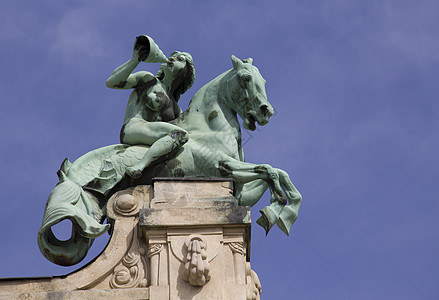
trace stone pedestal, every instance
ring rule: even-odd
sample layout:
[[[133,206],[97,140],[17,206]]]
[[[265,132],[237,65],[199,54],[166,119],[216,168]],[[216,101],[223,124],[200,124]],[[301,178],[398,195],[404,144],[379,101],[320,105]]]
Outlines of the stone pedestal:
[[[198,299],[246,299],[246,264],[248,256],[250,237],[250,208],[237,206],[237,202],[233,195],[233,182],[217,181],[196,182],[186,181],[175,182],[169,181],[159,181],[154,184],[154,197],[151,201],[150,207],[141,210],[139,224],[142,235],[149,245],[148,255],[151,263],[150,268],[151,280],[150,291],[151,299]]]
[[[259,299],[260,285],[256,273],[251,270],[249,261],[250,241],[250,208],[237,206],[237,201],[233,196],[233,182],[222,180],[190,180],[176,181],[168,179],[157,179],[152,186],[139,186],[115,193],[107,203],[108,216],[113,224],[112,229],[112,237],[105,251],[91,264],[67,276],[36,278],[0,279],[0,299],[102,299],[148,299],[152,300],[177,299],[238,299]]]

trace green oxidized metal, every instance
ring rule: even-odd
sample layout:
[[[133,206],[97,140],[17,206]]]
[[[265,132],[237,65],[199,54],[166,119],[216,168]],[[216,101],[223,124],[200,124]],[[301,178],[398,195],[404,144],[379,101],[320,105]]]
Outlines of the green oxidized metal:
[[[174,52],[168,60],[150,37],[141,36],[136,39],[133,56],[129,61],[116,69],[107,81],[107,87],[119,89],[134,89],[129,99],[121,134],[121,144],[108,146],[89,152],[72,163],[66,159],[58,172],[59,182],[50,195],[46,207],[42,225],[38,235],[38,244],[43,255],[51,261],[61,265],[74,265],[84,258],[93,240],[108,230],[109,224],[102,224],[105,218],[105,203],[115,191],[139,184],[151,184],[153,177],[190,177],[194,178],[217,177],[232,178],[235,182],[236,197],[240,205],[254,206],[268,188],[271,193],[271,204],[263,209],[257,223],[268,232],[275,224],[288,235],[297,216],[301,201],[301,195],[294,186],[286,172],[266,164],[260,165],[245,162],[241,141],[241,131],[237,116],[242,118],[244,127],[249,130],[256,130],[256,124],[266,125],[274,111],[265,94],[265,81],[251,58],[242,60],[232,55],[233,69],[225,72],[208,83],[195,94],[186,111],[182,113],[177,103],[178,99],[193,83],[195,76],[191,55],[184,52]],[[67,241],[58,241],[49,228],[65,219],[73,220],[73,236]],[[132,73],[141,61],[163,63],[157,76],[145,71]]]

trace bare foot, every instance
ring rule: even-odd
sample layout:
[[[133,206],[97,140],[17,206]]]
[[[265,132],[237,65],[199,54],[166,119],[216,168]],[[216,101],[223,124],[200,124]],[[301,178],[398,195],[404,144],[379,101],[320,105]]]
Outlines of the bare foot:
[[[126,173],[128,176],[134,179],[139,179],[142,175],[142,169],[136,166],[131,167],[127,168]]]

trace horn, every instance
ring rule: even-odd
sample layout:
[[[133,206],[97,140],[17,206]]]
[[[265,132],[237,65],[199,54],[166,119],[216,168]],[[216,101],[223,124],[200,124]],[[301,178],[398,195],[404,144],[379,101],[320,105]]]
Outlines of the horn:
[[[166,57],[152,38],[146,35],[142,35],[137,37],[134,45],[134,49],[146,48],[147,52],[147,57],[143,60],[144,62],[161,63],[165,63],[168,61],[167,57]]]

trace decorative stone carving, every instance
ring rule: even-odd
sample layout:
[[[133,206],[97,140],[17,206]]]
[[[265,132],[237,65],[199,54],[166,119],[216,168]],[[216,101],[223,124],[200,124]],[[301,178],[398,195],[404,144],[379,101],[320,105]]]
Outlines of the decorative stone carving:
[[[206,248],[207,250],[207,244],[204,238],[200,235],[189,235],[184,244],[186,248],[187,254],[184,260],[184,270],[182,276],[183,280],[188,281],[191,285],[198,286],[202,286],[206,284],[210,279],[210,267],[208,262]]]
[[[112,238],[102,254],[86,267],[66,276],[27,278],[0,280],[0,299],[20,299],[24,297],[31,299],[123,299],[175,300],[180,299],[203,300],[210,299],[227,300],[259,299],[260,284],[256,274],[246,264],[250,239],[250,207],[237,206],[236,200],[222,198],[231,184],[227,181],[220,184],[216,181],[211,182],[205,181],[201,184],[197,182],[185,182],[190,191],[190,197],[180,188],[176,189],[174,197],[184,197],[193,201],[193,191],[197,188],[197,201],[204,207],[174,207],[171,200],[168,207],[154,208],[155,186],[138,186],[117,192],[108,201],[106,211],[110,218]],[[172,184],[169,180],[159,184],[158,190],[166,191],[171,190],[165,183]],[[173,214],[177,209],[182,218],[177,223],[173,218]],[[219,189],[220,199],[211,191]]]
[[[106,213],[108,217],[114,220],[119,219],[124,219],[127,217],[136,217],[142,207],[148,206],[151,198],[152,198],[152,187],[147,185],[139,185],[120,191],[116,192],[108,201],[107,206]]]
[[[228,244],[234,254],[236,253],[239,254],[244,255],[244,243],[242,242],[232,242]]]
[[[131,242],[128,250],[119,263],[113,270],[112,274],[109,280],[110,287],[114,289],[123,289],[141,287],[147,287],[147,275],[148,265],[144,256],[146,251],[141,245],[142,242],[138,239],[138,231],[137,226],[135,226],[132,233]],[[137,215],[139,211],[139,206],[142,206],[143,200],[141,195],[145,195],[149,188],[141,186],[118,192],[107,204],[109,215],[121,220],[128,220],[133,218],[137,219]],[[128,235],[124,238],[127,239]]]
[[[138,210],[148,204],[152,195],[152,186],[137,186],[115,193],[108,201],[106,210],[112,224],[111,229],[112,236],[104,251],[90,264],[81,269],[66,276],[23,278],[4,281],[0,280],[0,299],[83,299],[148,299],[149,292],[147,279],[148,261],[144,258],[145,250],[144,241],[139,239],[138,220]]]
[[[244,284],[245,277],[244,272],[243,264],[245,263],[245,256],[244,258],[245,252],[244,243],[242,242],[231,242],[230,241],[229,246],[232,251],[233,255],[233,262],[235,278],[235,283],[240,284]]]
[[[159,263],[160,253],[164,247],[162,243],[152,243],[150,244],[149,245],[148,252],[148,256],[150,260],[150,268],[151,286],[155,286],[159,285],[159,270],[160,268]]]
[[[247,296],[247,300],[260,300],[260,295],[262,291],[260,282],[257,274],[251,269],[251,265],[249,261],[246,264],[246,276]]]
[[[148,257],[151,257],[158,254],[163,248],[163,244],[150,244],[149,246],[148,253]]]
[[[124,257],[121,264],[114,269],[112,276],[110,280],[110,287],[114,289],[123,288],[127,288],[146,287],[147,285],[146,272],[145,272],[147,264],[144,258],[145,251],[143,248],[139,248],[138,251],[134,250],[128,252]]]
[[[160,299],[180,299],[203,300],[209,299],[228,300],[247,300],[246,263],[250,238],[250,207],[238,206],[236,199],[229,192],[232,185],[227,181],[222,183],[215,179],[211,181],[204,179],[200,180],[160,179],[154,182],[154,194],[149,207],[140,210],[139,217],[139,225],[141,234],[150,245],[161,244],[163,249],[156,255],[159,270],[154,272],[152,256],[150,270],[151,280],[158,271],[159,278],[157,286],[152,280],[149,289],[151,300]],[[206,281],[201,279],[204,274]]]
[[[113,204],[113,210],[118,214],[124,216],[131,216],[137,213],[138,211],[138,202],[136,198],[131,194],[122,194]]]

